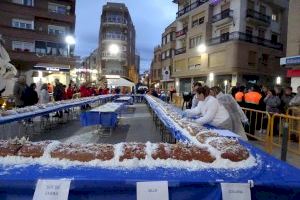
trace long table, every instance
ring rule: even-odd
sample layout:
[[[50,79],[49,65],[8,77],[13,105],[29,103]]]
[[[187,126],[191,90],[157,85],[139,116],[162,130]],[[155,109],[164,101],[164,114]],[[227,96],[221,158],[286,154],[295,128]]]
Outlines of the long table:
[[[102,105],[91,110],[86,112],[82,113],[80,119],[81,121],[81,125],[84,126],[100,125],[103,127],[109,128],[113,128],[116,126],[117,122],[117,116],[119,112],[122,108],[123,107],[124,103],[107,103],[103,105]]]
[[[13,196],[16,200],[20,199],[24,200],[28,199],[32,199],[36,183],[38,179],[71,179],[71,187],[69,199],[75,200],[80,199],[136,199],[136,182],[143,181],[157,181],[166,180],[169,184],[169,191],[170,199],[175,200],[196,200],[203,199],[208,200],[215,199],[220,200],[222,199],[220,187],[220,182],[241,183],[246,183],[251,179],[255,185],[251,190],[253,200],[278,199],[291,199],[295,200],[300,199],[300,175],[299,170],[274,158],[246,143],[243,143],[259,161],[258,165],[252,168],[239,170],[226,170],[208,169],[197,171],[190,171],[183,169],[161,168],[149,169],[143,168],[132,170],[102,168],[84,167],[73,167],[65,169],[38,165],[19,167],[10,167],[0,166],[0,199],[6,199]]]
[[[45,115],[62,110],[68,109],[76,107],[80,107],[80,106],[92,103],[103,100],[111,100],[111,97],[112,99],[114,95],[102,95],[100,96],[92,97],[84,99],[80,100],[82,101],[78,101],[71,103],[63,103],[42,109],[38,109],[37,111],[33,111],[29,112],[16,114],[8,116],[0,117],[0,125],[3,124],[19,121]]]
[[[167,168],[157,168],[151,169],[147,168],[127,169],[116,169],[89,167],[84,166],[80,167],[72,167],[64,169],[56,167],[33,165],[20,167],[14,166],[9,167],[0,165],[0,199],[5,199],[9,197],[14,197],[14,199],[32,199],[35,186],[38,179],[71,179],[70,199],[75,200],[84,198],[91,199],[136,199],[136,182],[143,181],[157,181],[166,180],[169,184],[169,195],[171,200],[200,199],[222,199],[220,183],[246,183],[249,181],[253,182],[253,186],[251,190],[252,199],[290,199],[295,200],[300,199],[300,170],[274,158],[246,142],[240,141],[241,144],[247,148],[257,161],[257,165],[253,167],[244,169],[206,169],[194,171],[189,171],[185,169]],[[146,97],[147,102],[152,105],[160,120],[173,132],[172,134],[180,140],[190,142],[191,138],[163,112],[162,108],[150,97]]]

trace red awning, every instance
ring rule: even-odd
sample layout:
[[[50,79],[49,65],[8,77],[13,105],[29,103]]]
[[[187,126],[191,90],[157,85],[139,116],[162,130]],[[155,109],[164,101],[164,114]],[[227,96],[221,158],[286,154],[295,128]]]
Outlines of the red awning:
[[[287,75],[287,77],[300,77],[300,69],[298,70],[288,70]]]

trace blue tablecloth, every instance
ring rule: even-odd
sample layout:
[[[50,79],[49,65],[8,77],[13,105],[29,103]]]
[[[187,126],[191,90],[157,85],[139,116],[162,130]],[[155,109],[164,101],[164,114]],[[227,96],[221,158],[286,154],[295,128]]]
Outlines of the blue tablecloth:
[[[123,105],[122,103],[118,103],[121,105],[118,107],[113,111],[109,112],[105,111],[106,112],[101,111],[101,106],[98,108],[100,108],[99,111],[95,111],[93,110],[86,112],[82,113],[80,116],[81,125],[83,126],[87,126],[100,125],[103,127],[108,128],[112,128],[116,127],[118,120],[118,115],[120,111],[123,107]]]
[[[61,104],[49,107],[44,109],[40,109],[36,111],[18,114],[12,115],[10,116],[0,117],[0,125],[3,124],[19,121],[36,117],[41,116],[47,115],[47,114],[62,110],[69,109],[75,107],[80,107],[80,106],[92,103],[103,100],[109,100],[114,96],[112,95],[101,95],[103,96],[98,96],[93,98],[89,98],[85,100],[72,103],[65,104]]]
[[[254,181],[254,186],[251,190],[252,194],[252,199],[300,199],[300,171],[297,169],[270,156],[246,143],[242,143],[261,161],[256,167],[240,170],[219,170],[209,169],[198,171],[189,171],[182,169],[168,169],[164,168],[148,169],[143,168],[134,170],[108,169],[87,167],[75,167],[66,169],[38,166],[30,166],[19,168],[8,168],[0,165],[0,200],[10,197],[15,197],[12,199],[31,199],[33,195],[34,190],[37,179],[58,179],[65,178],[72,179],[70,194],[70,199],[136,199],[136,194],[135,185],[137,181],[144,181],[167,180],[169,183],[170,200],[177,200],[221,199],[220,182],[246,183],[249,179]]]
[[[127,105],[132,105],[133,103],[133,97],[127,96],[123,96],[125,97],[120,97],[114,100],[114,102],[119,103],[123,103]]]

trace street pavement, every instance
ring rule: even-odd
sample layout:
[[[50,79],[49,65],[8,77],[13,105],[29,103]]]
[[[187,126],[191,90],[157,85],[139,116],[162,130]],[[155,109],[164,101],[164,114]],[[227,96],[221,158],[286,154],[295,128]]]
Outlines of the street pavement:
[[[38,134],[32,134],[30,138],[31,141],[58,140],[63,142],[74,143],[109,143],[113,144],[121,142],[160,142],[161,140],[159,132],[152,120],[152,117],[149,112],[146,104],[136,104],[132,106],[132,113],[122,113],[119,124],[118,124],[117,128],[113,129],[111,136],[107,137],[101,137],[101,134],[105,133],[108,134],[110,130],[98,130],[96,126],[86,127],[81,127],[79,119],[70,121],[68,123],[60,125],[53,130],[48,131]]]

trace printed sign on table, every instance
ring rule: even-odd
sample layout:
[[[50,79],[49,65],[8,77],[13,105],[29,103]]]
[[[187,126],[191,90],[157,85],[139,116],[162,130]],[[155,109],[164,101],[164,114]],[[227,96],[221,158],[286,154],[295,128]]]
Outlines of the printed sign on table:
[[[250,184],[248,183],[221,183],[222,195],[222,199],[225,200],[251,200]]]
[[[68,200],[69,191],[70,185],[71,180],[38,180],[34,195],[33,200]]]
[[[137,200],[153,200],[157,199],[162,200],[167,200],[169,199],[168,188],[168,182],[166,181],[154,181],[152,182],[137,182]]]

